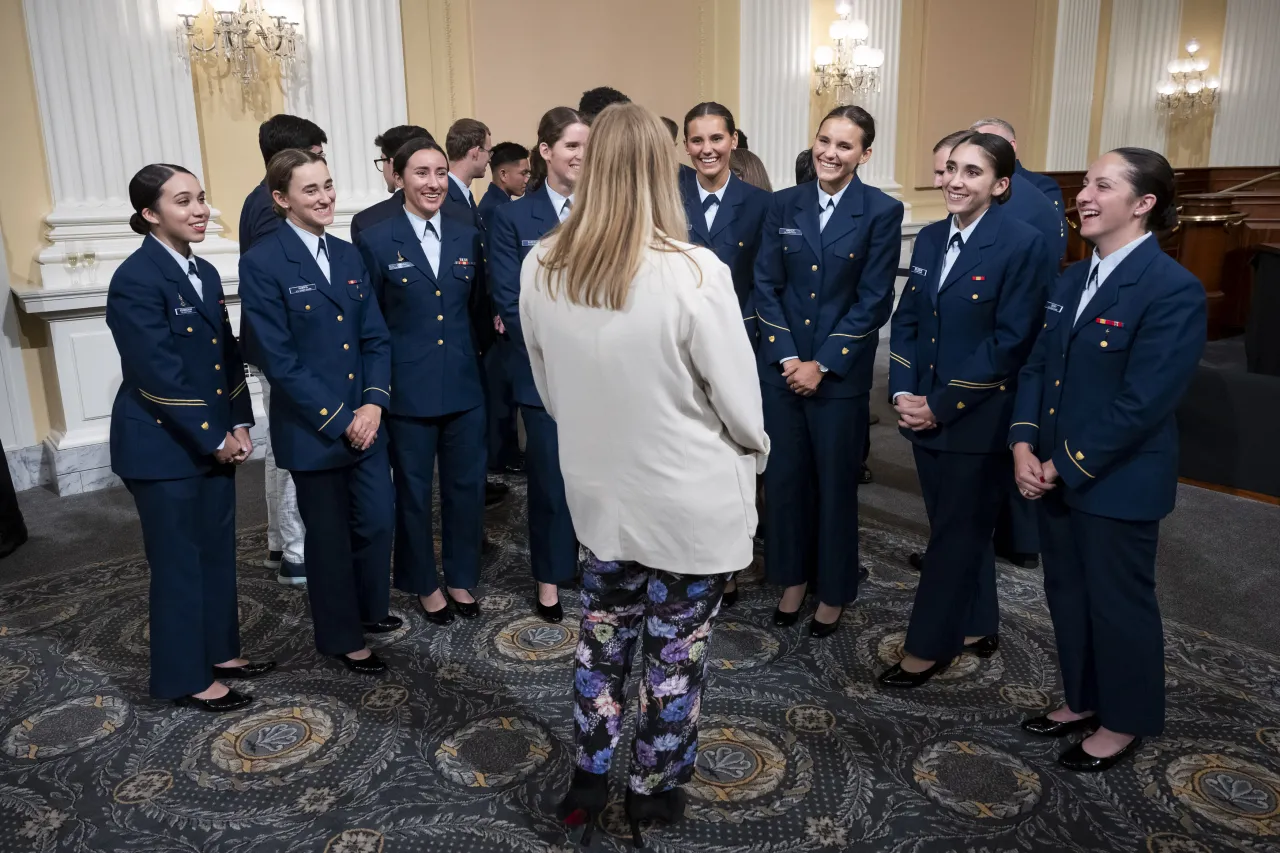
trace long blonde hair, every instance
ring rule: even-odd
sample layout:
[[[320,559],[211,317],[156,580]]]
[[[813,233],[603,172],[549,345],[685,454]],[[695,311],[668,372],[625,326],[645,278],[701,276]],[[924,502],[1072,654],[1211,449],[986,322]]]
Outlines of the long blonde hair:
[[[593,123],[581,174],[576,184],[570,217],[549,237],[550,248],[541,260],[548,294],[554,300],[561,286],[570,303],[618,311],[624,309],[631,282],[639,269],[644,252],[651,248],[661,251],[683,252],[673,241],[687,239],[688,226],[676,179],[677,165],[669,134],[657,115],[636,103],[619,103],[604,109]]]

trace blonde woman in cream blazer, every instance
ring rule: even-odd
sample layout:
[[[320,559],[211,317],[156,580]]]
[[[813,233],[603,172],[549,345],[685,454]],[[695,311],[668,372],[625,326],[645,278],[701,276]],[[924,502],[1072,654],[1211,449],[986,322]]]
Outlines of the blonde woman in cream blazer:
[[[637,841],[641,820],[675,821],[684,813],[681,786],[690,779],[696,754],[697,717],[712,625],[728,576],[750,565],[756,523],[755,484],[768,456],[758,375],[729,269],[709,250],[682,241],[688,230],[675,179],[676,165],[668,134],[656,116],[637,104],[607,107],[596,119],[570,217],[540,242],[522,264],[519,314],[536,388],[558,429],[561,472],[581,555],[583,611],[575,675],[575,776],[560,813],[568,828],[587,835],[607,801],[606,780],[625,714],[627,668],[637,641],[644,645],[640,708],[625,808]]]

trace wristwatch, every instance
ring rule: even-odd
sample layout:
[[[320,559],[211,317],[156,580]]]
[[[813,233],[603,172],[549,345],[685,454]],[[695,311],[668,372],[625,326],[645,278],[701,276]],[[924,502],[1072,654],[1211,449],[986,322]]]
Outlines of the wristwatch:
[[[829,369],[821,363],[815,361],[815,365],[816,364],[821,374],[827,373]]]

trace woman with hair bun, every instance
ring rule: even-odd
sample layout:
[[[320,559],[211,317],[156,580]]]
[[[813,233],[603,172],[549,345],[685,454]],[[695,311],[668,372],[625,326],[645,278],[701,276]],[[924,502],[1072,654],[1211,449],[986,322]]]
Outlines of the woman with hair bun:
[[[1068,268],[1049,294],[1041,335],[1021,375],[1009,440],[1013,449],[1016,481],[1024,497],[1043,500],[1040,522],[1046,596],[1054,626],[1066,702],[1056,710],[1023,722],[1022,729],[1039,736],[1060,737],[1079,731],[1088,736],[1059,755],[1060,765],[1081,772],[1104,771],[1139,749],[1143,738],[1162,734],[1165,711],[1163,630],[1154,586],[1159,521],[1175,507],[1178,443],[1175,412],[1200,359],[1206,337],[1206,300],[1201,282],[1161,250],[1155,234],[1176,225],[1174,173],[1164,156],[1143,148],[1120,148],[1103,155],[1090,166],[1076,200],[1082,236],[1094,244],[1093,256]]]
[[[254,423],[243,361],[227,314],[220,278],[214,266],[192,255],[191,245],[203,241],[210,214],[199,180],[180,165],[152,164],[139,171],[129,183],[133,231],[145,236],[141,247],[126,259],[111,278],[105,316],[120,354],[122,379],[113,405],[110,436],[112,468],[135,498],[150,570],[150,691],[154,697],[211,712],[237,711],[253,700],[222,683],[223,679],[256,677],[274,669],[274,662],[252,663],[240,656],[235,569],[235,468],[253,452],[248,430]]]
[[[998,650],[998,614],[992,536],[1007,489],[1009,456],[1006,440],[1018,375],[1040,331],[1043,299],[1054,274],[1054,263],[1041,233],[1003,210],[1017,162],[1011,144],[994,134],[970,133],[960,138],[946,157],[941,186],[950,217],[925,227],[917,238],[911,259],[911,275],[891,324],[890,387],[902,434],[910,440],[931,528],[904,646],[907,655],[879,678],[886,687],[916,688],[947,667],[965,649],[984,658]]]

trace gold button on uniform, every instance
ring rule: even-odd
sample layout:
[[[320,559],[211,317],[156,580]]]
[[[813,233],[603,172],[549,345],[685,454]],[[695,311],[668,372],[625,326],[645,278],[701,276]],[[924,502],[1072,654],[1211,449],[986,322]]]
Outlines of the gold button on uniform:
[[[1060,380],[1055,380],[1055,384],[1054,382],[1055,387],[1061,386],[1060,385]]]
[[[327,413],[327,408],[322,408],[319,413],[322,416],[327,416],[328,412]]]
[[[1052,415],[1056,414],[1055,413],[1055,409],[1054,408],[1050,408],[1049,410],[1049,414]]]
[[[345,343],[344,342],[343,349],[345,350],[349,350],[349,344]]]
[[[337,321],[340,322],[342,322],[344,318],[343,319],[343,315],[338,315],[337,317]]]
[[[962,402],[958,402],[956,408],[959,409],[964,409],[966,405]]]
[[[201,429],[204,430],[208,430],[209,426],[207,422],[205,422],[201,424]]]
[[[402,278],[402,283],[407,283],[408,281],[408,279],[406,278]]]
[[[437,315],[437,319],[438,321],[442,321],[443,319],[443,315]]]
[[[309,305],[305,305],[304,308],[305,310],[309,311],[311,310],[311,306],[308,304]]]
[[[1004,391],[1006,390],[1006,386],[1004,385],[999,386],[999,388],[1000,391]]]
[[[931,343],[936,343],[936,338],[931,338]]]
[[[216,337],[211,340],[212,344],[216,345],[218,342],[217,338]]]
[[[811,321],[808,319],[807,318],[804,322],[804,323],[806,326],[810,325]]]
[[[221,370],[221,368],[220,364],[215,364],[214,368],[217,372]]]
[[[1074,457],[1078,460],[1084,460],[1084,454],[1081,452],[1077,451]]]
[[[1100,346],[1104,348],[1108,346],[1108,344],[1106,340],[1104,340],[1100,342]]]
[[[221,389],[216,389],[216,394],[220,396],[221,395],[223,394],[223,390]]]
[[[933,313],[936,318],[938,316],[937,311],[934,311]]]
[[[842,348],[842,355],[847,355],[849,351],[848,348]]]
[[[442,339],[438,339],[438,342],[437,340],[438,345],[443,345],[444,341]]]
[[[162,424],[162,422],[160,419],[156,419],[156,423],[158,424]]]
[[[351,380],[355,379],[354,378],[354,374],[353,373],[349,373],[348,375],[348,379]]]
[[[769,343],[770,341],[771,343],[775,341],[775,337],[771,334],[768,339]]]
[[[972,294],[972,299],[975,300],[979,299],[979,294],[975,293],[976,294]]]
[[[811,270],[816,272],[820,268],[816,265],[812,265]]]
[[[850,259],[854,259],[855,258],[855,254],[854,253],[850,253],[849,256]]]
[[[186,330],[188,333],[192,333],[194,331],[193,327],[188,326]]]
[[[816,293],[811,292],[810,297],[811,295],[811,299],[816,298]]]
[[[438,290],[434,292],[436,296],[441,296],[441,291]]]
[[[741,240],[738,244],[739,247],[744,247],[744,242],[741,242]]]

